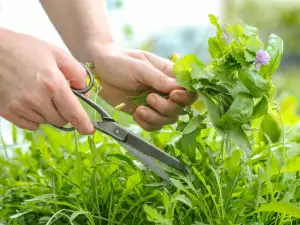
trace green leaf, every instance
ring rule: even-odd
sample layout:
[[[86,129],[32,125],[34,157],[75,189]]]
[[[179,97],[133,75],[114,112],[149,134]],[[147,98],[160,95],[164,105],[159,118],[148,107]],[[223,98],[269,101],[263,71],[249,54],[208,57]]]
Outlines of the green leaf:
[[[230,135],[230,137],[248,156],[251,155],[252,151],[251,145],[248,138],[246,134],[241,127],[239,127],[229,131]]]
[[[76,158],[74,164],[73,178],[72,180],[79,186],[81,186],[81,183],[83,179],[84,170],[84,166],[82,162],[82,157],[80,152],[77,152],[76,154]]]
[[[240,125],[246,122],[248,122],[253,112],[253,105],[254,107],[253,99],[248,94],[244,93],[238,93],[235,97],[235,98],[230,107],[228,111],[216,122],[216,126],[217,126],[224,130],[231,130],[236,128]]]
[[[171,221],[170,221],[157,211],[156,209],[145,204],[143,208],[146,214],[147,218],[148,221],[163,225],[170,225],[172,224]]]
[[[193,205],[191,201],[187,196],[183,195],[177,195],[174,200],[180,201],[181,202],[188,206],[189,208],[193,208]]]
[[[233,24],[235,25],[230,25],[226,27],[226,30],[231,36],[236,37],[241,37],[244,33],[244,29],[241,24]]]
[[[251,51],[256,53],[258,50],[262,50],[264,49],[264,45],[259,39],[257,36],[253,36],[248,39],[247,38],[245,45],[246,43],[246,48],[250,50]]]
[[[244,53],[245,59],[247,62],[253,62],[255,60],[256,56],[256,54],[246,49]]]
[[[10,216],[9,218],[11,219],[15,219],[20,217],[24,215],[33,211],[33,209],[29,210],[27,210],[27,211],[15,214]]]
[[[226,172],[227,172],[231,180],[234,180],[238,174],[241,168],[240,167],[241,158],[241,154],[240,150],[237,150],[232,153],[231,158],[230,156],[226,162],[225,160],[224,167],[225,169],[226,167]]]
[[[69,219],[71,223],[77,216],[82,215],[84,215],[90,213],[82,210],[78,211],[74,211],[71,215]]]
[[[276,72],[280,65],[283,53],[283,45],[284,47],[283,41],[280,37],[274,34],[271,34],[268,41],[267,51],[269,54],[271,58],[270,59],[269,64],[261,67],[261,73],[266,77],[270,77]]]
[[[202,123],[203,119],[204,121],[204,116],[202,115],[197,115],[197,116],[192,118],[187,126],[184,128],[183,133],[184,134],[188,134],[192,132],[198,128]]]
[[[140,183],[141,183],[141,179],[140,172],[139,174],[138,172],[128,177],[126,184],[126,188],[127,190],[131,190],[135,187]]]
[[[260,129],[260,139],[265,142],[268,143],[268,139],[264,136],[266,135],[274,143],[278,141],[279,141],[282,132],[281,127],[279,121],[275,119],[273,115],[269,114],[265,114],[261,122]]]
[[[222,32],[223,33],[220,25],[218,21],[218,19],[215,15],[211,14],[208,15],[208,16],[211,24],[215,26],[216,26],[217,30],[217,35],[220,36],[221,36]]]
[[[288,215],[296,218],[300,218],[300,208],[296,205],[292,203],[286,202],[272,202],[270,203],[261,205],[259,208],[260,209],[255,210],[255,213],[262,212],[275,212],[280,213],[284,215]]]
[[[206,95],[204,94],[202,94],[202,96],[204,100],[206,109],[207,109],[210,119],[214,125],[220,118],[221,116],[221,111],[217,104],[211,99]]]
[[[260,100],[260,101],[256,103],[253,110],[252,119],[257,118],[259,118],[266,114],[268,109],[268,100],[266,96],[263,96]]]
[[[257,28],[244,23],[241,23],[241,26],[242,24],[244,30],[244,34],[249,37],[256,35],[257,35],[258,31],[258,30]]]
[[[191,83],[191,79],[192,65],[196,65],[200,67],[201,68],[205,66],[201,61],[197,59],[196,55],[192,54],[189,54],[178,60],[174,65],[172,71],[176,76],[177,83],[183,87],[190,91],[192,91]]]
[[[179,149],[185,154],[186,154],[191,162],[195,162],[196,158],[196,150],[197,144],[196,137],[198,136],[199,132],[199,128],[197,128],[193,130],[193,131],[186,134],[183,134],[181,138],[177,144]]]
[[[193,91],[191,84],[191,73],[186,71],[185,72],[181,72],[176,74],[176,79],[177,83],[183,87],[187,90],[189,91]]]
[[[211,67],[202,67],[197,64],[192,64],[192,68],[191,77],[193,79],[203,79],[211,81],[214,77],[215,75]]]
[[[240,70],[238,74],[242,82],[248,89],[253,97],[258,98],[260,97],[269,90],[270,90],[270,87],[268,81],[264,79],[261,75],[253,71],[245,70]]]
[[[212,37],[208,39],[209,51],[210,54],[212,58],[217,58],[221,56],[222,54],[222,49],[220,45],[219,41],[217,37]]]

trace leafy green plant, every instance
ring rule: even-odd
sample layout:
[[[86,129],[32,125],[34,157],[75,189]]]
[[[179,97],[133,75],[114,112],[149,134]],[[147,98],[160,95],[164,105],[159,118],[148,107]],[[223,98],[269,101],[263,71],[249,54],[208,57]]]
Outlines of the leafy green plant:
[[[77,132],[69,133],[57,130],[50,126],[44,126],[37,132],[19,130],[13,126],[12,144],[1,138],[2,147],[0,161],[0,224],[21,225],[29,224],[82,225],[144,224],[185,225],[277,225],[299,224],[300,218],[299,208],[300,192],[299,186],[300,156],[300,141],[298,122],[300,117],[295,113],[296,102],[291,96],[280,98],[279,104],[273,103],[275,89],[272,85],[271,76],[279,65],[282,48],[280,38],[272,34],[268,45],[264,49],[270,54],[270,61],[259,70],[254,65],[256,46],[262,46],[253,28],[241,24],[227,27],[237,35],[230,43],[226,42],[215,17],[211,16],[211,21],[217,28],[217,35],[210,40],[212,62],[207,66],[191,54],[176,61],[174,69],[179,82],[190,90],[199,92],[202,98],[188,109],[176,124],[166,126],[160,131],[146,132],[131,121],[125,122],[129,117],[113,108],[109,108],[110,113],[135,133],[184,162],[190,170],[190,176],[184,176],[170,171],[171,185],[164,182],[128,155],[120,145],[108,136],[99,132],[91,136],[80,136]],[[92,93],[98,103],[106,106],[96,94]],[[253,34],[252,38],[244,34],[247,30]],[[262,83],[266,83],[270,88],[260,88]],[[247,56],[253,60],[246,61]],[[239,76],[239,72],[246,73]],[[252,109],[248,112],[247,106]]]

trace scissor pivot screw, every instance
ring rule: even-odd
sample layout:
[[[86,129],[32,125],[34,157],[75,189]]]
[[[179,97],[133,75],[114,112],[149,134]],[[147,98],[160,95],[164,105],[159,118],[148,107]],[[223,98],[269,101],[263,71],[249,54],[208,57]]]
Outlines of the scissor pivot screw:
[[[115,131],[116,134],[119,134],[120,132],[119,128],[118,130],[117,128]]]

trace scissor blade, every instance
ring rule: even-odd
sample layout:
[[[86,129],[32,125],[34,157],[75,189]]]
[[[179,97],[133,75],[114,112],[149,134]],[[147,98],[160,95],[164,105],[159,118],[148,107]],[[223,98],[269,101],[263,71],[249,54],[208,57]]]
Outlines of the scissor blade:
[[[147,167],[149,168],[156,174],[163,179],[168,182],[170,182],[169,176],[166,174],[160,166],[158,162],[148,156],[137,150],[133,147],[124,143],[125,142],[119,142],[122,146],[128,150],[128,152],[132,154],[133,156]]]
[[[188,172],[187,168],[179,161],[175,158],[168,154],[162,151],[138,137],[133,134],[128,132],[125,142],[125,144],[131,146],[135,149],[147,155],[160,161],[169,166],[177,169],[184,172]]]

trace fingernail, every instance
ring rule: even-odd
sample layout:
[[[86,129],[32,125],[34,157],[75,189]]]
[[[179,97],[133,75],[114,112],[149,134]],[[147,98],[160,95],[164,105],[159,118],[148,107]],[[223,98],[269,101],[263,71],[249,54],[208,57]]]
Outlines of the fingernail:
[[[158,99],[156,95],[154,94],[153,93],[150,97],[150,102],[155,103],[157,100],[158,102]]]
[[[147,114],[147,110],[145,108],[141,108],[139,114],[144,118],[146,118],[148,113]]]
[[[169,81],[175,84],[177,84],[177,82],[175,78],[169,77]]]
[[[174,97],[176,100],[180,100],[181,96],[180,97],[180,93],[176,93],[175,92]]]

